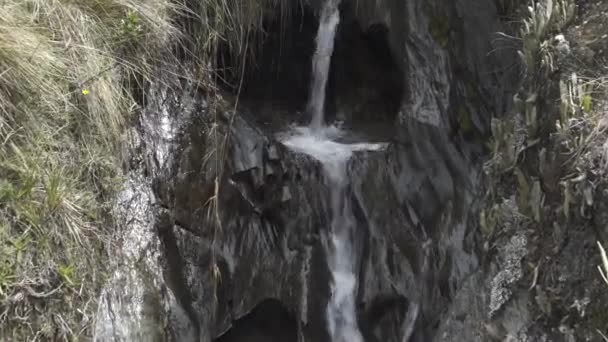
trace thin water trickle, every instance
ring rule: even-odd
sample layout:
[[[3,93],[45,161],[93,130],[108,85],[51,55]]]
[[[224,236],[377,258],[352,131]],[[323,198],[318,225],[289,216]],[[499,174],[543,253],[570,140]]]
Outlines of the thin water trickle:
[[[314,129],[319,129],[323,126],[324,118],[324,108],[326,92],[326,88],[331,60],[333,54],[335,37],[340,18],[339,8],[340,0],[326,0],[322,8],[316,40],[316,50],[312,60],[312,79],[308,109],[312,117],[310,127]]]

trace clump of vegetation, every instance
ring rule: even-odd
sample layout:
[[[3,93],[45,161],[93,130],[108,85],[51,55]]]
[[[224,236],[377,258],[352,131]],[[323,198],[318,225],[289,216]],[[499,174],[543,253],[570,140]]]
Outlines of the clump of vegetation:
[[[505,220],[498,215],[503,209],[496,205],[508,198],[513,198],[519,211],[538,236],[567,231],[578,225],[586,227],[603,223],[591,219],[601,206],[597,205],[606,190],[606,149],[608,138],[606,127],[606,100],[608,93],[606,79],[600,68],[585,66],[583,52],[603,33],[599,24],[592,25],[584,14],[576,12],[576,2],[572,0],[531,1],[517,37],[512,37],[520,46],[519,54],[523,63],[522,83],[515,100],[515,111],[502,117],[492,118],[492,157],[486,168],[491,183],[489,197],[494,205],[481,213],[480,222],[485,235],[496,238],[496,230],[505,231],[499,223]],[[564,250],[578,245],[572,240],[566,243],[563,237],[555,242],[542,239],[534,248],[553,255],[549,265],[541,266],[552,271],[538,275],[542,259],[530,260],[531,264],[536,263],[529,276],[533,279],[531,289],[535,289],[539,313],[550,319],[563,322],[561,314],[555,307],[566,307],[573,297],[560,291],[545,298],[555,304],[553,309],[544,306],[539,299],[549,293],[556,273],[564,272],[569,256]],[[605,315],[601,315],[603,307],[599,304],[590,311],[589,317],[602,317],[599,325],[583,314],[577,318],[577,325],[583,330],[605,325]],[[586,272],[576,270],[563,280],[569,284],[582,279],[589,280]],[[588,40],[575,38],[582,33],[591,35]],[[602,262],[606,268],[605,252],[601,250]],[[589,288],[590,293],[598,294],[598,288]],[[603,51],[599,47],[594,52],[600,57]],[[570,24],[577,20],[577,25]]]
[[[520,31],[520,35],[522,42],[521,54],[524,62],[528,69],[528,73],[532,75],[537,72],[537,68],[543,67],[552,71],[554,67],[554,60],[551,51],[551,42],[548,35],[554,30],[558,30],[564,27],[571,21],[575,14],[575,5],[573,1],[569,0],[556,0],[554,1],[531,1],[527,8],[527,16],[523,21]]]
[[[135,81],[149,77],[158,46],[174,32],[168,17],[168,4],[161,1],[104,0],[84,1],[58,0],[6,0],[0,7],[0,340],[73,340],[88,335],[98,289],[104,278],[104,241],[111,241],[111,221],[104,215],[121,183],[120,152],[123,130],[137,106],[132,95]]]

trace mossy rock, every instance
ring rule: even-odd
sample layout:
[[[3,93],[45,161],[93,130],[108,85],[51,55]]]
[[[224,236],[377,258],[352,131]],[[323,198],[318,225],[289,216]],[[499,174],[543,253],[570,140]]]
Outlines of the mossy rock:
[[[449,35],[451,30],[448,16],[442,15],[430,15],[429,18],[428,28],[431,35],[436,43],[443,48],[447,48],[449,41]]]
[[[475,128],[470,113],[465,106],[461,104],[458,108],[457,115],[458,125],[460,129],[463,134],[468,135],[473,133]]]

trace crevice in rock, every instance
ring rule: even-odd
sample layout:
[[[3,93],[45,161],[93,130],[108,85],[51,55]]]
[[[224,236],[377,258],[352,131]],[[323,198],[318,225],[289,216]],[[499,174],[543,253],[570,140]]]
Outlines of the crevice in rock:
[[[179,248],[170,223],[169,215],[161,215],[157,225],[160,239],[164,247],[166,267],[164,269],[165,273],[164,277],[168,285],[174,293],[179,304],[184,310],[198,335],[201,329],[199,320],[196,311],[192,305],[192,296],[186,284],[186,277],[182,269],[186,263],[180,255]]]
[[[197,237],[202,238],[204,237],[202,233],[192,228],[186,224],[177,220],[175,220],[174,223],[174,227],[185,231]]]

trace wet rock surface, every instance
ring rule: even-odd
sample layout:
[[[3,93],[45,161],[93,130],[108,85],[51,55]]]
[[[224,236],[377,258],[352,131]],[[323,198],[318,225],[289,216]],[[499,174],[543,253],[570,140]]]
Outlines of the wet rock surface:
[[[385,0],[343,4],[344,20],[366,32],[371,27],[381,27],[395,69],[402,78],[394,82],[401,90],[398,95],[375,90],[363,107],[353,110],[354,98],[339,85],[350,81],[347,71],[329,78],[335,117],[341,108],[357,114],[343,116],[347,126],[365,136],[366,122],[382,121],[374,137],[390,143],[386,151],[356,151],[348,163],[347,196],[357,220],[355,243],[358,281],[357,312],[361,332],[366,342],[419,341],[537,341],[543,336],[549,341],[567,341],[568,333],[544,332],[531,305],[543,306],[543,289],[529,288],[532,281],[527,261],[539,236],[513,211],[511,225],[489,245],[479,227],[479,212],[483,199],[482,143],[489,133],[491,113],[509,111],[516,82],[515,53],[488,54],[501,46],[492,45],[494,32],[504,29],[493,1],[409,1]],[[163,126],[165,116],[181,119],[169,138],[151,134],[145,144],[149,151],[160,151],[161,155],[147,154],[144,191],[137,198],[148,206],[134,211],[148,213],[142,225],[150,241],[132,257],[152,269],[152,279],[137,266],[128,266],[141,281],[128,280],[129,275],[118,276],[104,295],[107,327],[98,340],[133,340],[130,335],[147,340],[225,342],[256,341],[329,341],[326,318],[331,279],[324,242],[330,222],[329,191],[318,160],[289,150],[276,139],[277,130],[288,130],[286,123],[302,121],[301,115],[251,106],[233,112],[230,105],[220,110],[207,102],[208,95],[183,85],[160,91],[166,100],[149,103],[146,113],[154,126],[140,125],[144,133]],[[150,309],[135,308],[153,322],[140,329],[150,335],[132,335],[111,317],[122,317],[114,303],[129,302],[146,295],[159,304]],[[582,273],[581,257],[570,258],[579,245],[561,236],[566,252],[558,257]],[[386,102],[375,117],[369,110],[385,96],[398,97],[398,107]],[[145,293],[117,298],[117,288],[137,288]],[[578,230],[572,233],[587,245],[596,237]],[[374,87],[362,73],[362,92]],[[586,298],[582,292],[578,304],[582,309]],[[344,59],[349,45],[342,41]],[[165,138],[171,143],[158,145]]]
[[[189,162],[191,156],[207,154],[191,145],[182,151],[182,158],[170,179],[174,180],[166,195],[171,201],[158,227],[166,251],[168,268],[166,272],[175,285],[173,289],[206,339],[211,339],[228,333],[234,322],[244,317],[267,299],[279,300],[298,322],[298,335],[309,341],[328,341],[325,314],[330,281],[325,250],[321,244],[329,226],[328,193],[319,162],[305,155],[292,152],[250,124],[245,117],[236,116],[231,128],[229,157],[216,202],[213,179],[208,179],[212,166]],[[475,204],[469,188],[467,165],[458,153],[446,161],[438,147],[426,140],[409,146],[394,144],[386,151],[356,152],[348,165],[349,180],[348,197],[358,222],[355,243],[359,285],[357,300],[360,325],[366,338],[371,341],[400,340],[406,334],[419,341],[431,339],[437,318],[462,279],[477,267],[473,231],[468,224],[468,209]],[[418,124],[417,132],[432,132],[435,128]],[[427,206],[425,198],[433,198]],[[417,155],[426,157],[412,160]]]
[[[157,222],[166,209],[159,199],[159,192],[154,184],[171,168],[171,155],[176,147],[178,136],[190,112],[202,104],[194,101],[189,84],[166,82],[160,87],[160,83],[151,86],[151,97],[150,108],[141,116],[137,127],[127,132],[131,154],[124,189],[119,196],[114,212],[119,230],[119,245],[109,249],[116,253],[110,257],[113,272],[99,298],[100,303],[94,333],[94,341],[195,341],[197,333],[185,310],[176,300],[175,293],[167,286],[168,280],[163,275],[165,255],[165,250],[157,230]],[[169,85],[182,90],[179,94],[169,90]]]

